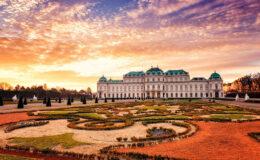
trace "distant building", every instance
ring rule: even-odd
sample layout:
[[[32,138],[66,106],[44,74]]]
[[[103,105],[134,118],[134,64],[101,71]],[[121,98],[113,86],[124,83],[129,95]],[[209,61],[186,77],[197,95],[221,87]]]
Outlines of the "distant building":
[[[106,77],[102,76],[97,83],[97,96],[100,98],[138,98],[220,98],[224,96],[223,91],[223,81],[220,75],[214,71],[208,79],[201,77],[195,77],[190,79],[189,73],[183,70],[168,70],[167,72],[163,72],[160,68],[157,67],[153,68],[153,67],[145,72],[141,71],[130,72],[124,75],[122,80],[117,80],[107,79]]]

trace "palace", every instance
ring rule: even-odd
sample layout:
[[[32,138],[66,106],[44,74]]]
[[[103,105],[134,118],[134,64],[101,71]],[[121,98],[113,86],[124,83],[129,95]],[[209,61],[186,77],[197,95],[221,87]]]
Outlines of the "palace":
[[[220,75],[214,71],[208,79],[201,77],[195,77],[190,79],[189,73],[183,70],[168,70],[167,72],[163,72],[159,67],[153,67],[145,72],[141,71],[134,72],[130,72],[124,75],[122,80],[113,80],[111,79],[107,80],[103,75],[97,83],[97,94],[98,98],[155,98],[223,98],[223,81]]]

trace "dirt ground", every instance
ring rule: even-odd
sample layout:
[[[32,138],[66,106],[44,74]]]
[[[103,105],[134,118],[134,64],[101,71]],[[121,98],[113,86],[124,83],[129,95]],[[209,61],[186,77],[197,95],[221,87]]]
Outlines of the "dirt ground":
[[[117,151],[124,152],[138,152],[147,154],[152,155],[167,155],[171,157],[189,159],[193,159],[206,160],[210,159],[219,160],[233,160],[237,159],[242,160],[260,160],[260,143],[248,136],[247,133],[252,132],[260,132],[260,120],[255,122],[235,123],[228,123],[206,122],[197,122],[200,128],[200,130],[193,136],[189,138],[185,139],[179,141],[166,143],[144,148],[128,149],[120,149]]]
[[[43,126],[33,127],[24,128],[15,130],[9,133],[4,133],[4,127],[0,128],[0,145],[3,146],[7,143],[7,139],[13,137],[37,137],[55,135],[67,133],[74,133],[73,138],[78,141],[85,142],[89,142],[94,144],[88,145],[83,145],[74,147],[70,149],[64,149],[59,145],[52,148],[61,151],[72,151],[78,153],[88,153],[86,154],[98,153],[99,149],[109,145],[118,143],[116,139],[118,137],[125,137],[130,138],[134,136],[139,137],[145,137],[147,133],[146,132],[146,128],[159,127],[170,128],[174,129],[177,133],[186,130],[182,127],[174,126],[170,123],[164,123],[150,124],[146,126],[142,126],[141,122],[137,122],[132,126],[123,129],[115,130],[102,131],[86,130],[80,130],[68,128],[67,125],[68,124],[67,120],[54,120],[49,122],[49,124]]]
[[[2,125],[8,123],[20,121],[25,120],[36,119],[41,117],[37,116],[28,116],[26,112],[22,112],[24,113],[18,113],[4,114],[0,114],[0,125]]]

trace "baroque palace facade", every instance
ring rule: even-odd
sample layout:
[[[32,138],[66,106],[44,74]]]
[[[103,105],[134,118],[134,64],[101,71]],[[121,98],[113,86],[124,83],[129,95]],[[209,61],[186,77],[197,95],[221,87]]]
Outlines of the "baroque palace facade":
[[[220,75],[216,72],[212,73],[209,79],[202,77],[195,77],[190,79],[189,73],[183,70],[168,70],[167,72],[163,72],[159,67],[153,67],[145,72],[141,71],[134,72],[130,72],[124,75],[122,80],[113,80],[111,79],[107,80],[103,75],[97,83],[97,94],[98,98],[155,98],[223,98],[223,81]]]

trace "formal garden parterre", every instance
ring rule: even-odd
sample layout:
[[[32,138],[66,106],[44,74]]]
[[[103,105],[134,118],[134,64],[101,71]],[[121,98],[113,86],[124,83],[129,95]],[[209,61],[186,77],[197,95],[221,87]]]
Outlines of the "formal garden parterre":
[[[139,147],[144,147],[157,146],[158,144],[171,143],[174,145],[175,141],[182,141],[196,134],[200,129],[199,121],[207,122],[230,123],[240,123],[260,120],[260,111],[241,107],[216,103],[214,101],[192,100],[183,100],[179,101],[173,100],[148,100],[144,101],[119,103],[108,103],[59,109],[52,109],[41,111],[27,112],[28,119],[23,119],[15,121],[16,115],[11,122],[3,122],[0,131],[1,147],[16,150],[20,150],[28,152],[33,152],[41,154],[56,154],[62,156],[68,156],[80,158],[90,159],[94,157],[105,158],[111,157],[115,158],[130,157],[134,159],[140,159],[145,157],[153,159],[163,155],[142,153],[118,152],[117,149],[129,149]],[[253,140],[259,140],[259,129],[247,135]],[[173,155],[164,155],[170,158],[183,158]]]

